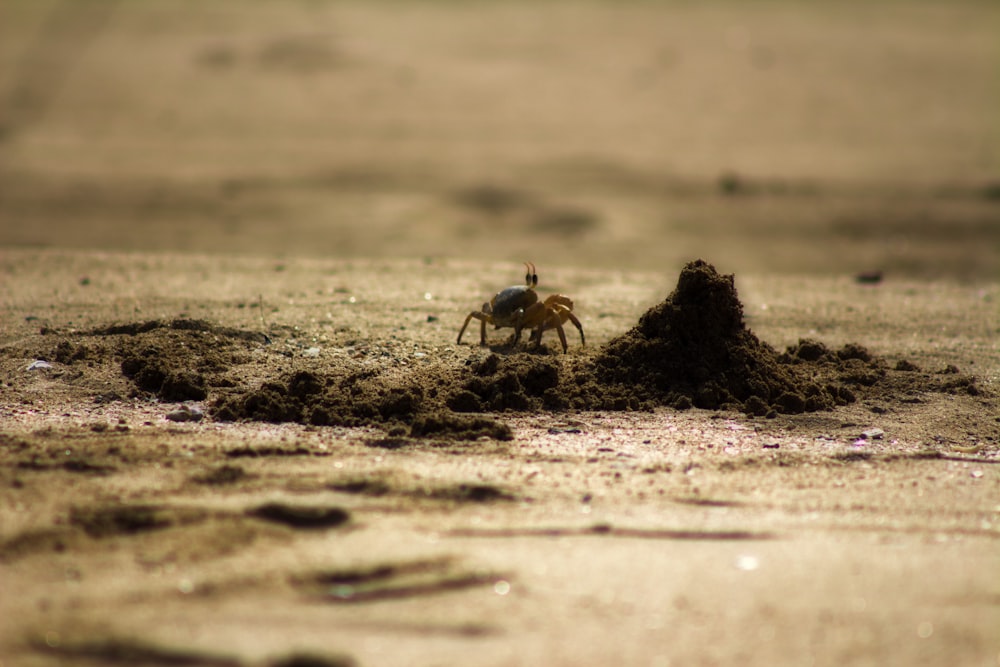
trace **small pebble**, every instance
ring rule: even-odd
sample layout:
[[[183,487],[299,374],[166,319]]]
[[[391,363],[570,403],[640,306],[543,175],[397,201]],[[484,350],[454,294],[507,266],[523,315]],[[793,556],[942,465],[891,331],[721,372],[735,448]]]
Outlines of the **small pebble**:
[[[878,439],[882,439],[884,435],[884,431],[879,428],[872,428],[866,430],[861,433],[861,438],[871,440]]]
[[[192,406],[184,405],[179,408],[166,414],[166,418],[171,421],[178,422],[199,421],[203,419],[204,413],[201,407],[197,406]]]

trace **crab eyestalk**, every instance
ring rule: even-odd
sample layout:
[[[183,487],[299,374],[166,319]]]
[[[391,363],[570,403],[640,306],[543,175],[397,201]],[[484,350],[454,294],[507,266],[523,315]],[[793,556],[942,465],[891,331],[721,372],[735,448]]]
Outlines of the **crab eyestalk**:
[[[534,289],[538,283],[538,278],[536,273],[535,264],[528,262],[524,262],[527,272],[525,276],[525,284],[530,289]]]

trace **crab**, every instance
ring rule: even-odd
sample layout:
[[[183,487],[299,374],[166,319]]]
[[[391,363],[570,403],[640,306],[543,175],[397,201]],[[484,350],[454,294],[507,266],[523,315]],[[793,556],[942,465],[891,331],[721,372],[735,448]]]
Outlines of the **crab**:
[[[573,301],[565,295],[553,294],[540,303],[535,288],[538,282],[535,266],[531,262],[526,262],[525,284],[511,286],[500,291],[488,302],[483,304],[481,310],[470,312],[458,334],[457,343],[461,344],[461,338],[472,319],[480,320],[481,345],[486,345],[486,326],[491,323],[497,329],[510,327],[514,329],[512,344],[517,345],[524,329],[532,329],[529,340],[540,346],[543,332],[552,329],[557,330],[564,354],[569,349],[563,325],[568,320],[580,331],[581,343],[585,345],[585,335],[580,321],[573,313]]]

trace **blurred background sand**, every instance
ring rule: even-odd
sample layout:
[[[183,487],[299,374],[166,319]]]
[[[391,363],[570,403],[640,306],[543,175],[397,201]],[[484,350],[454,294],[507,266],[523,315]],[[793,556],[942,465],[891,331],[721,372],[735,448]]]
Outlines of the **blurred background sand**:
[[[994,280],[1000,271],[1000,5],[993,2],[590,2],[334,1],[178,3],[166,0],[6,0],[0,10],[0,245],[317,257],[454,257],[539,264],[673,270],[700,256],[727,272],[837,274],[871,270],[925,279]]]

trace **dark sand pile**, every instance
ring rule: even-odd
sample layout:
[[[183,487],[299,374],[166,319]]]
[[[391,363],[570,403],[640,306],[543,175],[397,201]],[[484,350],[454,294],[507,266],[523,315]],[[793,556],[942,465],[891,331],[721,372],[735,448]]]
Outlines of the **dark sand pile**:
[[[595,361],[596,376],[602,384],[628,389],[636,400],[672,406],[676,408],[733,409],[757,415],[772,413],[797,413],[826,409],[855,401],[855,393],[836,377],[836,368],[821,368],[817,362],[844,363],[856,360],[873,379],[884,373],[884,364],[856,345],[833,354],[818,343],[805,341],[781,357],[746,328],[732,275],[720,275],[711,265],[699,260],[688,264],[682,271],[676,288],[665,301],[647,311],[632,330],[606,344]]]
[[[215,402],[213,416],[220,421],[248,420],[274,422],[296,422],[320,426],[383,426],[393,435],[410,435],[414,437],[442,437],[467,440],[485,436],[505,441],[513,437],[509,427],[492,419],[461,417],[448,410],[436,409],[438,390],[424,390],[425,383],[412,378],[396,381],[388,380],[373,372],[350,373],[330,372],[320,373],[301,369],[282,380],[266,381],[261,386],[245,392],[238,392]],[[437,385],[446,384],[439,379]]]

